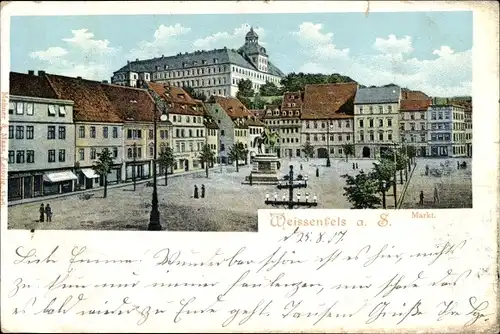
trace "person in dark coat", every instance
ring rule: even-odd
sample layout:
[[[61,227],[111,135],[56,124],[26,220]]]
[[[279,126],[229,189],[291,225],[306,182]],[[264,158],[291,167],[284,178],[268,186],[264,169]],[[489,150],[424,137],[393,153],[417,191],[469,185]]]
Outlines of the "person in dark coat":
[[[45,212],[44,204],[42,203],[39,209],[39,215],[40,213],[39,220],[40,222],[44,222],[44,218]]]
[[[50,206],[48,203],[45,208],[45,213],[47,218],[47,222],[51,222],[52,215],[52,211]]]
[[[352,168],[355,169],[356,167],[355,163],[353,161],[352,166]]]
[[[421,191],[419,197],[419,204],[422,205],[423,205],[424,196],[423,191]]]
[[[356,165],[356,169],[359,169],[359,166],[357,162]]]
[[[316,177],[319,177],[319,170],[320,169],[316,168]]]
[[[201,190],[201,198],[205,198],[205,187],[202,183]]]
[[[303,168],[303,165],[301,163],[300,165],[300,169],[302,172]]]
[[[194,198],[199,198],[198,192],[198,188],[195,184],[194,189]]]

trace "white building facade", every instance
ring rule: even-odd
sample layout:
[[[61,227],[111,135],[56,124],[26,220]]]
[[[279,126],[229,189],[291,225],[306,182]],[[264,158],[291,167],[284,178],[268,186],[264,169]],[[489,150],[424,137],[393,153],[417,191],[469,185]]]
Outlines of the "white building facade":
[[[245,79],[251,80],[256,91],[268,81],[280,86],[280,80],[285,76],[277,67],[270,62],[266,49],[259,44],[257,34],[251,29],[246,35],[244,45],[237,50],[225,48],[205,51],[197,51],[190,53],[180,53],[174,56],[162,57],[145,60],[136,59],[115,72],[111,78],[111,83],[127,86],[136,86],[139,79],[169,84],[179,87],[192,87],[196,92],[204,94],[207,98],[213,95],[228,96],[235,96],[238,89],[238,82]]]
[[[448,104],[444,105],[433,104],[428,109],[427,121],[428,127],[428,155],[432,157],[466,157],[465,118],[464,108],[460,106]]]

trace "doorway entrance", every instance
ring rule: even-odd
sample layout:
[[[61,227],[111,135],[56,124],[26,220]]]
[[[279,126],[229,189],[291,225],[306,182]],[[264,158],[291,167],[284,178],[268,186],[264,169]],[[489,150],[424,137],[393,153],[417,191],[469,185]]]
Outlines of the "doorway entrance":
[[[365,158],[370,158],[370,148],[365,146],[366,147],[363,147],[362,153],[362,157]]]

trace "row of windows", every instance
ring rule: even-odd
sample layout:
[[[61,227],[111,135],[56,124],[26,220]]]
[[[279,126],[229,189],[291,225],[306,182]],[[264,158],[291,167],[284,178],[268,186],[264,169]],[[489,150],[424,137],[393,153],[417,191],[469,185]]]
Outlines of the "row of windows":
[[[300,122],[300,120],[293,120],[287,119],[285,120],[265,120],[265,123],[268,124],[279,125],[280,123],[283,124],[299,124]]]
[[[328,123],[330,127],[333,126],[334,122],[335,121],[331,120],[327,122],[321,122],[321,128],[325,129],[328,125]],[[338,128],[342,128],[342,120],[337,120],[337,126]],[[345,120],[345,126],[346,128],[350,128],[350,120]],[[313,121],[313,126],[314,128],[318,128],[318,121]],[[310,128],[310,121],[306,121],[306,128]]]
[[[294,110],[296,111],[291,110],[287,111],[284,110],[280,112],[279,109],[275,109],[273,113],[271,110],[267,110],[266,113],[267,116],[271,116],[272,115],[276,116],[280,116],[280,115],[285,117],[288,116],[300,116],[300,110]]]
[[[283,133],[288,133],[286,134],[293,133],[297,133],[299,132],[299,128],[282,128],[281,131]],[[278,130],[279,132],[279,129],[275,129]]]
[[[453,154],[464,154],[466,153],[466,149],[465,146],[453,146]]]
[[[177,153],[182,152],[186,152],[186,143],[184,142],[177,142],[175,147],[175,151],[173,151]],[[194,151],[195,145],[194,147],[194,142],[189,142],[188,145],[188,152],[194,152],[195,150]],[[201,151],[202,148],[204,144],[204,142],[196,142],[196,151]]]
[[[232,66],[232,72],[238,73],[258,79],[262,80],[268,82],[266,81],[272,82],[276,84],[279,84],[280,80],[279,78],[274,77],[256,72],[257,71],[243,69],[238,67]]]
[[[278,138],[277,140],[278,144],[279,142],[283,143],[287,142],[285,143],[295,143],[293,142],[297,143],[299,142],[299,138]]]
[[[26,126],[26,132],[25,131],[25,127],[23,126],[15,126],[15,139],[24,139],[26,134],[26,139],[34,139],[34,126]],[[13,125],[9,125],[9,139],[13,139],[14,137],[14,127]]]
[[[24,102],[9,102],[9,114],[23,115],[25,114],[30,116],[34,116],[34,103]],[[65,106],[59,105],[47,105],[48,116],[55,117],[58,113],[59,117],[66,117],[66,110]]]
[[[202,122],[202,117],[198,116],[189,116],[173,115],[172,117],[172,121],[175,122],[182,122],[183,120],[183,118],[186,123],[190,123],[192,120],[192,123],[196,123],[201,124]]]
[[[260,128],[254,128],[250,127],[249,130],[250,134],[253,135],[257,135],[262,133],[263,131],[263,129],[262,128],[258,129]]]
[[[369,128],[373,128],[374,126],[374,119],[369,119],[368,122],[368,126]],[[383,127],[384,125],[384,120],[382,119],[378,119],[378,127]],[[389,118],[387,120],[387,127],[391,127],[392,125],[392,120],[393,119]],[[360,119],[358,125],[359,123],[359,127],[364,127],[364,120],[362,119]]]
[[[410,134],[409,139],[410,142],[417,142],[417,136],[414,134]],[[425,142],[427,141],[426,136],[426,135],[427,134],[424,133],[420,134],[420,142]]]
[[[450,141],[451,137],[451,134],[449,133],[437,133],[439,134],[432,133],[431,136],[431,141]]]
[[[419,119],[424,120],[426,119],[425,112],[418,113],[412,112],[411,112],[409,116],[410,116],[409,119],[412,120]],[[418,117],[415,116],[420,116]]]
[[[158,79],[176,78],[180,78],[188,76],[196,76],[200,75],[220,73],[224,73],[226,69],[224,66],[220,66],[201,68],[190,69],[181,71],[159,72],[163,70],[168,70],[168,65],[165,65],[163,69],[159,66],[155,67],[157,72],[152,74],[153,80]],[[193,67],[198,65],[196,61],[193,61]],[[184,66],[185,68],[188,64],[184,62]]]
[[[364,143],[365,139],[364,133],[360,132],[359,137],[359,141]],[[370,132],[369,135],[369,141],[375,141],[375,136],[374,132]],[[384,134],[383,132],[379,132],[378,135],[378,140],[380,141],[384,141]],[[386,135],[387,141],[392,141],[393,139],[392,133],[387,133],[387,137]]]
[[[175,136],[175,138],[183,138],[200,137],[204,137],[204,130],[202,129],[196,129],[194,132],[194,129],[188,129],[187,133],[186,131],[186,129],[176,129]]]
[[[437,111],[432,111],[431,114],[431,120],[435,120],[450,119],[450,111],[441,111],[435,112]]]
[[[79,136],[79,138],[85,138],[86,136],[86,127],[84,126],[79,126],[78,132]],[[104,126],[102,130],[102,137],[104,138],[108,138],[109,134],[108,126]],[[90,138],[96,138],[96,127],[94,126],[90,126]],[[118,127],[112,127],[112,138],[118,138]]]
[[[245,130],[235,129],[234,132],[235,132],[235,136],[241,137],[242,136],[247,136],[247,132],[249,131]]]
[[[379,113],[384,113],[385,110],[387,113],[391,113],[393,110],[392,106],[391,105],[387,105],[387,109],[386,107],[385,109],[383,105],[379,105],[378,107],[372,106],[368,106],[368,114],[373,114],[374,110],[378,110]],[[363,114],[366,110],[363,106],[360,106],[359,109],[359,114]]]
[[[217,134],[217,130],[213,129],[207,129],[208,133],[208,136],[216,136]]]
[[[409,124],[409,130],[412,131],[418,131],[416,127],[416,123],[412,123],[414,122],[410,123]],[[420,125],[420,129],[421,131],[425,131],[426,129],[426,123],[422,123],[421,121]],[[405,131],[405,124],[407,123],[400,123],[400,129],[401,131]]]
[[[321,135],[321,141],[325,142],[327,137],[325,134]],[[342,135],[338,135],[337,138],[339,142],[341,142],[343,141],[343,137]],[[319,135],[315,134],[313,136],[313,141],[318,141],[318,136]],[[306,141],[311,141],[310,138],[311,138],[310,134],[306,134]],[[334,142],[335,135],[330,135],[330,141],[333,142]],[[346,141],[350,141],[350,135],[346,135]]]
[[[88,148],[90,155],[90,159],[93,160],[97,159],[97,153],[98,153],[103,149],[102,147],[99,151],[95,148]],[[81,161],[85,160],[85,158],[86,154],[84,153],[88,150],[85,148],[79,148],[78,151],[78,159]],[[110,150],[111,153],[112,151],[112,156],[115,160],[118,156],[118,147],[112,147]]]
[[[8,155],[8,161],[10,165],[14,163],[18,164],[31,163],[35,163],[35,154],[34,150],[19,150],[15,151],[13,150],[9,150]],[[56,163],[56,149],[50,149],[47,153],[47,158],[49,163]],[[66,162],[66,149],[58,149],[58,162]]]

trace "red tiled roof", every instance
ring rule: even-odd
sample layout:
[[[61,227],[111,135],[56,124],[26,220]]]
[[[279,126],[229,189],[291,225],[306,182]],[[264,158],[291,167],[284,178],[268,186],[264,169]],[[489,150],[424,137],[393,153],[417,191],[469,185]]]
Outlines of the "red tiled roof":
[[[46,77],[59,98],[74,101],[74,121],[81,121],[108,122],[123,122],[114,105],[110,102],[101,86],[100,82],[77,78],[73,78],[57,75],[47,74]]]
[[[407,111],[426,111],[428,107],[432,104],[432,100],[431,99],[425,100],[410,100],[404,99],[400,101],[400,110]]]
[[[229,117],[233,119],[238,118],[245,118],[252,115],[248,109],[236,98],[231,97],[213,96],[214,101],[221,106]]]
[[[179,87],[161,83],[147,82],[148,86],[157,94],[163,98],[167,103],[169,108],[169,112],[171,113],[189,115],[202,116],[204,113],[203,109],[200,109],[197,100],[193,99],[186,91]]]
[[[301,119],[327,119],[352,118],[354,109],[353,104],[354,99],[358,87],[357,83],[338,83],[334,84],[309,84],[305,86],[304,98]]]
[[[101,84],[101,86],[108,98],[115,107],[118,112],[120,117],[125,121],[129,120],[149,122],[152,122],[155,112],[155,105],[154,101],[147,91],[143,89],[134,88],[108,84]]]
[[[256,116],[256,117],[260,119],[264,118],[265,114],[265,109],[250,109],[249,112]]]
[[[430,97],[421,91],[406,91],[402,93],[402,100],[406,100],[404,99],[411,100],[426,100],[431,99]]]
[[[10,72],[9,85],[9,94],[12,95],[45,98],[58,99],[58,97],[50,85],[45,76],[39,76],[14,72]]]

